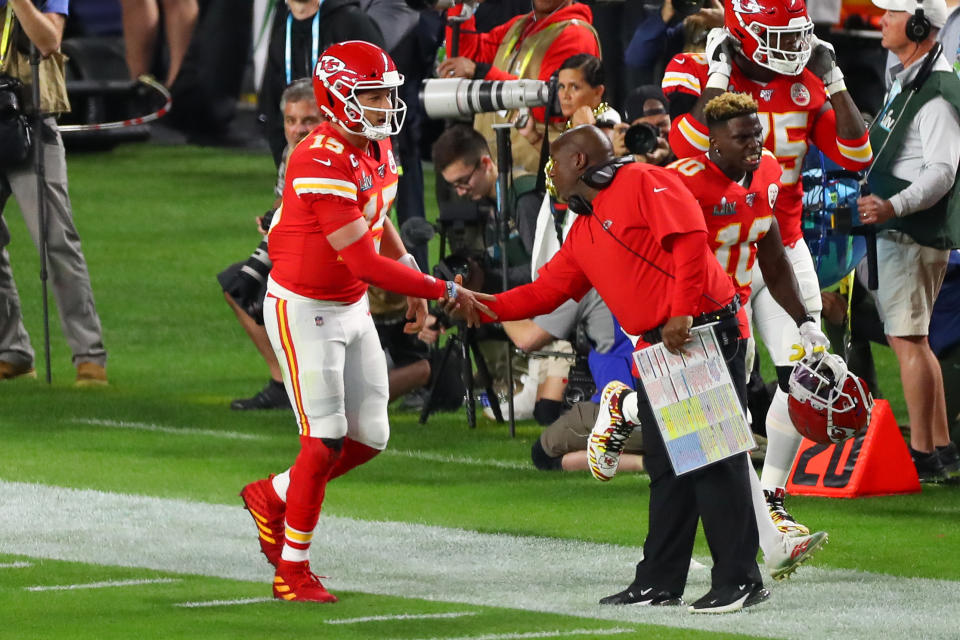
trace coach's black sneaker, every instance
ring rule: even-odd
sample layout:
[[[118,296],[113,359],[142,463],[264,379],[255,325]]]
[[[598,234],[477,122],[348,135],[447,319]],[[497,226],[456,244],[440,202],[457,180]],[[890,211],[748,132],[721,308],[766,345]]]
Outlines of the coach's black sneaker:
[[[941,447],[936,447],[936,451],[940,459],[946,475],[951,478],[960,477],[960,452],[955,442],[950,442],[949,444]]]
[[[687,610],[692,613],[724,613],[738,611],[767,600],[770,596],[770,592],[762,586],[761,582],[736,585],[730,585],[711,589],[707,594],[696,601]]]
[[[236,410],[286,409],[290,409],[291,406],[285,389],[283,383],[271,379],[265,387],[253,397],[233,400],[230,405],[231,409]]]
[[[909,449],[920,483],[939,483],[947,480],[947,475],[939,451],[936,450],[930,453],[916,451],[911,446]]]
[[[685,604],[679,595],[649,587],[644,588],[639,585],[632,585],[625,590],[613,595],[603,598],[598,602],[602,605],[629,605],[652,606],[679,606]]]

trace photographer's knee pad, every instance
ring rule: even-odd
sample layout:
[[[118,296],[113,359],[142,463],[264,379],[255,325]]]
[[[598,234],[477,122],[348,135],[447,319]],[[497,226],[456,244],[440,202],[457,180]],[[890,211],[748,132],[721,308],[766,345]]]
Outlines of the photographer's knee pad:
[[[534,443],[531,449],[531,458],[535,467],[539,470],[544,471],[562,471],[562,457],[552,457],[548,455],[544,449],[540,438],[537,438]]]

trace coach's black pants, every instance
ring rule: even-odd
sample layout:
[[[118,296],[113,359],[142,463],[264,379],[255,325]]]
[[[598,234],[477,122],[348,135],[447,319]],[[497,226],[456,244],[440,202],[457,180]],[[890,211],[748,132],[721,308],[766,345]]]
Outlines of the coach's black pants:
[[[650,587],[679,595],[684,591],[698,523],[701,518],[713,560],[712,587],[762,581],[756,560],[758,549],[758,536],[750,492],[748,453],[743,453],[680,476],[674,473],[660,433],[642,385],[638,385],[638,403],[645,451],[644,464],[650,477],[649,529],[644,545],[644,558],[637,566],[635,584],[643,588]],[[722,349],[742,405],[745,401],[745,340],[734,340]]]

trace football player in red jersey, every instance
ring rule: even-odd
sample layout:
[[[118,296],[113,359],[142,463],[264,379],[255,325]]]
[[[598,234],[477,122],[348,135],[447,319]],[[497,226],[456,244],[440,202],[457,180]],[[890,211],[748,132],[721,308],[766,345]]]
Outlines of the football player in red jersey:
[[[662,82],[674,121],[670,136],[671,147],[679,158],[706,152],[709,140],[703,112],[707,102],[728,89],[752,95],[759,105],[759,117],[764,129],[764,146],[777,157],[783,170],[781,191],[776,215],[785,247],[812,320],[801,327],[800,332],[819,327],[821,306],[817,273],[801,232],[802,190],[800,171],[810,141],[834,161],[849,170],[862,170],[870,164],[872,153],[863,119],[847,91],[831,45],[814,37],[803,0],[731,0],[725,4],[725,27],[710,32],[706,54],[679,54],[668,65]],[[784,487],[802,438],[790,420],[787,404],[788,381],[793,362],[800,357],[800,334],[789,316],[776,302],[756,269],[751,303],[753,325],[777,367],[779,385],[766,419],[768,445],[761,482],[767,494],[771,517],[785,533],[810,533],[783,508]]]
[[[773,298],[790,316],[799,327],[808,317],[799,286],[783,246],[775,213],[780,187],[781,168],[775,157],[763,147],[763,130],[757,114],[758,105],[749,95],[727,92],[713,99],[704,107],[704,116],[708,126],[710,147],[708,152],[673,162],[668,168],[675,171],[700,204],[707,226],[707,239],[719,262],[731,277],[743,304],[749,300],[755,261]],[[756,473],[749,472],[760,545],[769,574],[777,580],[787,577],[803,562],[810,558],[828,540],[825,532],[790,536],[780,531],[770,518],[764,494]],[[811,342],[802,346],[812,353],[816,346]],[[749,327],[742,327],[743,336],[749,335]],[[815,340],[825,341],[821,334]]]
[[[399,132],[406,107],[396,94],[403,81],[390,57],[379,47],[363,41],[348,41],[330,46],[317,61],[313,78],[315,99],[328,120],[317,127],[290,153],[281,205],[273,219],[269,233],[269,256],[273,263],[264,304],[264,324],[283,371],[284,384],[298,422],[301,449],[293,466],[285,472],[247,485],[240,493],[259,530],[261,549],[276,569],[272,593],[277,599],[336,602],[309,568],[309,547],[328,482],[372,458],[385,448],[389,433],[387,414],[388,380],[386,364],[365,295],[368,284],[409,296],[407,332],[418,333],[426,317],[426,298],[457,301],[472,325],[476,322],[477,300],[471,291],[421,273],[412,257],[406,253],[388,214],[397,190],[398,169],[388,137]]]

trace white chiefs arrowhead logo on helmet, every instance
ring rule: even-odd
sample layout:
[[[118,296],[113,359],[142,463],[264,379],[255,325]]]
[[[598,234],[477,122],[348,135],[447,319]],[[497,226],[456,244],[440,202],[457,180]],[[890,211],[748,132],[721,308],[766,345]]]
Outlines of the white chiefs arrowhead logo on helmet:
[[[769,11],[765,9],[759,3],[754,0],[733,0],[732,5],[733,11],[743,14],[752,14],[769,13]]]

